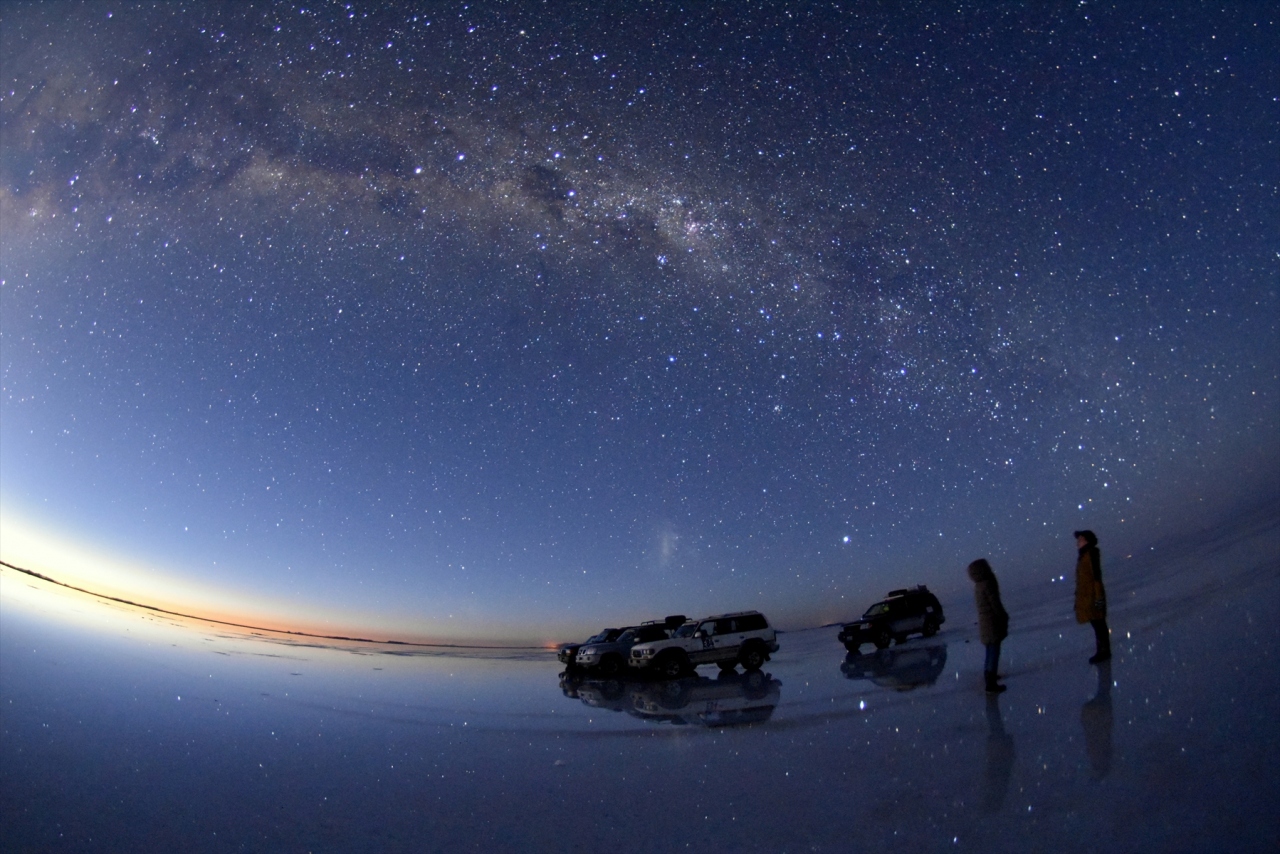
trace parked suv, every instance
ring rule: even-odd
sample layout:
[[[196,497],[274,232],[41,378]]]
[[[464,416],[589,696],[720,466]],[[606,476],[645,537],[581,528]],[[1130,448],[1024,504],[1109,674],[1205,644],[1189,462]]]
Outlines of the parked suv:
[[[872,643],[879,649],[885,649],[894,641],[901,643],[911,634],[921,634],[925,637],[933,637],[945,620],[939,600],[926,586],[920,585],[913,588],[890,591],[886,599],[870,607],[859,621],[845,624],[839,634],[839,639],[850,652],[858,652],[863,643]]]
[[[594,643],[602,643],[616,640],[627,628],[605,628],[581,644],[561,644],[558,650],[557,659],[570,670],[576,666],[576,656],[581,647]]]
[[[724,671],[732,671],[740,662],[747,671],[758,670],[778,647],[775,631],[762,614],[755,610],[709,617],[684,623],[667,639],[638,644],[631,649],[629,663],[631,667],[655,673],[667,678],[674,678],[690,673],[699,665],[715,663]]]
[[[674,630],[686,622],[687,618],[683,615],[675,615],[660,621],[651,621],[625,630],[614,639],[583,644],[578,650],[575,661],[577,668],[593,669],[603,675],[614,675],[624,669],[631,649],[637,644],[668,639]]]

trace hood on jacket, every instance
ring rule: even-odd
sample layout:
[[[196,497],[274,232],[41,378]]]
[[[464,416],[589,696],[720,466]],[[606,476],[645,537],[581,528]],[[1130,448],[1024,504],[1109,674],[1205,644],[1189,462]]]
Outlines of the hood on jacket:
[[[1074,532],[1074,537],[1083,537],[1086,541],[1089,547],[1096,547],[1098,543],[1097,536],[1090,530],[1080,530]]]
[[[967,569],[970,579],[974,582],[987,581],[994,577],[993,571],[987,560],[983,559],[978,559],[969,564]]]

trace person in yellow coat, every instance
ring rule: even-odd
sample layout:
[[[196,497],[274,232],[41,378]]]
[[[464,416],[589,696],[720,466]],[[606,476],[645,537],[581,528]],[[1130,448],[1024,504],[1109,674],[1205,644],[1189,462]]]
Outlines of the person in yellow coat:
[[[1096,643],[1096,652],[1089,660],[1091,664],[1098,664],[1110,660],[1111,656],[1109,629],[1106,618],[1106,596],[1102,578],[1101,561],[1096,535],[1090,530],[1074,531],[1078,549],[1076,573],[1075,613],[1078,623],[1089,623],[1094,628]]]

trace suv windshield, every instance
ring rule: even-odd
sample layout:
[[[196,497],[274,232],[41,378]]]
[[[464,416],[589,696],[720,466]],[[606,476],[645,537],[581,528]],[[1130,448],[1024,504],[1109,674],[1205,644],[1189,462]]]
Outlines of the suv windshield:
[[[864,616],[865,618],[874,617],[888,612],[890,606],[885,602],[875,604],[865,612]]]
[[[686,623],[677,629],[672,636],[674,638],[682,638],[691,637],[693,633],[698,627],[698,623]]]

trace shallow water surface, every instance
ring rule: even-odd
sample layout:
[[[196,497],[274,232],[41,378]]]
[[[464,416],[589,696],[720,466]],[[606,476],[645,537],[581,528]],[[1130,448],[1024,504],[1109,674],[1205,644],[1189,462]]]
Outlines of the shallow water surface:
[[[1070,590],[1060,584],[1005,592],[1014,626],[1001,663],[1010,690],[997,698],[983,694],[972,602],[947,602],[948,621],[940,635],[864,656],[846,656],[832,627],[780,634],[781,648],[761,673],[720,677],[712,667],[676,682],[598,679],[564,672],[548,650],[426,651],[242,633],[67,595],[6,571],[0,600],[0,810],[6,850],[564,850],[837,851],[860,850],[1278,850],[1278,759],[1280,555],[1274,525],[1177,560],[1112,570],[1114,660],[1108,667],[1090,667],[1091,633],[1071,618]]]

